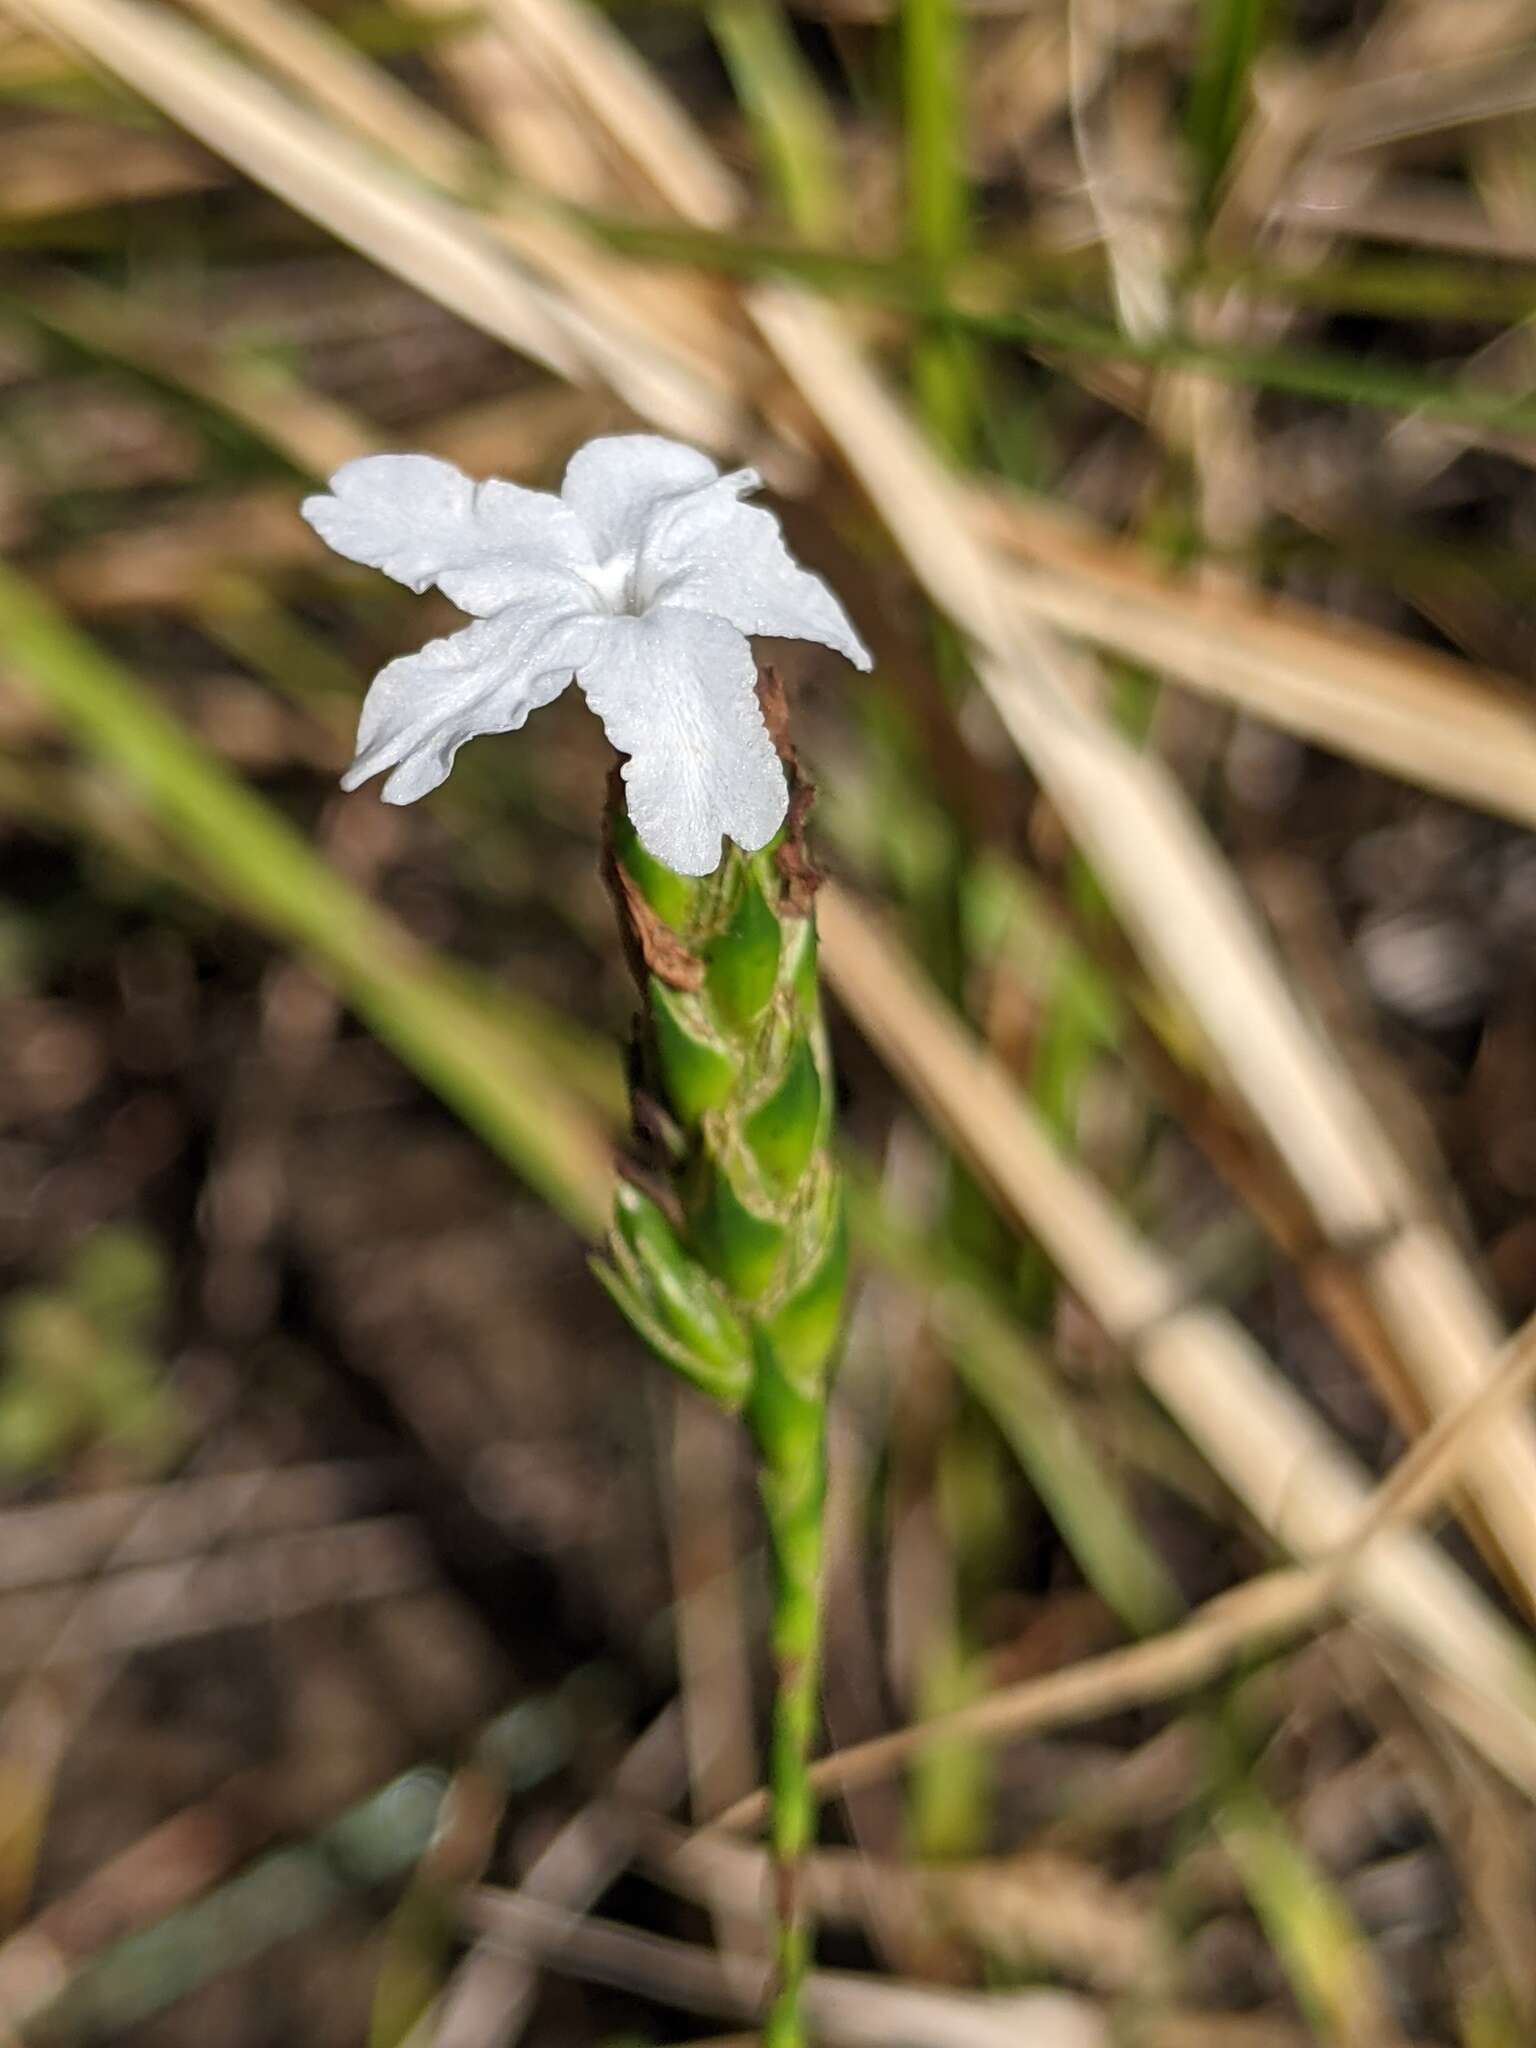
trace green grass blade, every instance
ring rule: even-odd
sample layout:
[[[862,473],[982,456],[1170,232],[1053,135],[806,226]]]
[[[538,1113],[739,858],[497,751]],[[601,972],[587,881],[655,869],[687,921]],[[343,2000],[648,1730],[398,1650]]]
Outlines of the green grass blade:
[[[444,969],[311,850],[303,838],[275,809],[242,783],[159,706],[138,679],[81,632],[22,574],[0,564],[0,659],[46,701],[95,755],[126,778],[169,839],[237,905],[273,935],[309,954],[335,981],[359,1016],[469,1123],[487,1143],[577,1228],[595,1235],[608,1220],[611,1180],[607,1149],[598,1127],[520,1031],[517,1015],[498,1017],[457,972]]]
[[[1014,1453],[1087,1581],[1127,1628],[1146,1633],[1168,1624],[1183,1608],[1178,1588],[1141,1532],[1117,1482],[1107,1470],[1043,1359],[955,1257],[893,1219],[865,1174],[849,1178],[850,1216],[858,1248],[906,1283],[934,1294],[939,1331],[961,1377]]]
[[[707,11],[709,25],[759,149],[767,179],[784,217],[798,234],[813,242],[835,242],[847,226],[838,132],[821,88],[800,52],[780,0],[713,0]]]
[[[1185,117],[1185,128],[1197,166],[1202,200],[1208,205],[1218,189],[1247,116],[1250,75],[1268,28],[1272,0],[1201,0],[1199,45]]]
[[[617,250],[652,261],[673,262],[738,276],[783,277],[829,295],[861,299],[980,336],[1072,359],[1121,361],[1197,369],[1221,378],[1298,396],[1439,418],[1523,433],[1536,432],[1536,401],[1464,384],[1455,365],[1436,375],[1319,350],[1270,350],[1221,345],[1178,334],[1139,344],[1106,320],[1066,308],[1035,305],[1027,309],[997,302],[1005,283],[991,264],[971,263],[943,294],[916,273],[910,261],[863,258],[687,229],[664,228],[575,211],[572,215]]]
[[[969,187],[961,151],[966,122],[964,99],[965,33],[955,0],[904,0],[900,11],[903,105],[905,115],[907,240],[932,297],[940,299],[942,282],[965,252],[970,230]],[[920,412],[939,445],[956,458],[967,459],[974,441],[977,416],[976,366],[963,332],[939,317],[929,322],[913,350],[912,375]]]
[[[1379,1969],[1356,1918],[1335,1885],[1249,1775],[1226,1794],[1218,1811],[1215,1827],[1303,2011],[1319,2041],[1358,2042],[1389,2039],[1389,2004]]]

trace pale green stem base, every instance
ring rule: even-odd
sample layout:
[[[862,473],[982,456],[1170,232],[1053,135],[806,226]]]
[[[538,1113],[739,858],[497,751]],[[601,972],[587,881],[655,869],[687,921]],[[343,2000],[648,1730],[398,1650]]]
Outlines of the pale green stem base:
[[[773,1650],[777,1681],[770,1768],[776,1974],[774,1997],[763,2029],[764,2048],[809,2048],[803,2008],[805,1982],[812,1960],[812,1938],[803,1885],[803,1863],[816,1835],[816,1805],[808,1773],[818,1718],[823,1564],[823,1510],[826,1474],[826,1411],[824,1394],[802,1395],[770,1368],[762,1374],[748,1413],[761,1455],[760,1486],[766,1512],[774,1570]]]

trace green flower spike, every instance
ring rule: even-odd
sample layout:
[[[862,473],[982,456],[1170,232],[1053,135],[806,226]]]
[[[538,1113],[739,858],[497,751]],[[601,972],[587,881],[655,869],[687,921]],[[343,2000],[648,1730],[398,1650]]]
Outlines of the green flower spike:
[[[636,1129],[644,1135],[656,1181],[622,1188],[601,1279],[636,1329],[684,1378],[741,1416],[755,1444],[774,1568],[773,1646],[778,1683],[770,1768],[778,1970],[764,2048],[805,2048],[802,1991],[812,1952],[800,1868],[814,1837],[815,1809],[807,1774],[818,1704],[827,1387],[842,1321],[847,1265],[842,1194],[831,1151],[834,1094],[815,966],[814,875],[801,835],[811,796],[784,735],[784,697],[770,670],[758,693],[792,792],[786,823],[765,848],[750,855],[731,845],[715,873],[695,882],[665,869],[645,851],[627,814],[617,773],[610,788],[607,871],[629,956],[645,1001],[636,1050]]]

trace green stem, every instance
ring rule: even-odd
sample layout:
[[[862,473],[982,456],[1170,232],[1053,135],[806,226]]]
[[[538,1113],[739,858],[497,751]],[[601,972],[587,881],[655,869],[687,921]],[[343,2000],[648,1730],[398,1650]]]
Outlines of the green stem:
[[[803,1881],[804,1861],[814,1841],[817,1811],[808,1768],[818,1720],[823,1574],[823,1511],[826,1476],[826,1406],[821,1396],[801,1394],[767,1364],[761,1369],[747,1417],[760,1452],[760,1488],[767,1520],[774,1576],[772,1638],[776,1688],[769,1777],[774,1887],[776,1982],[763,2033],[764,2048],[806,2048],[804,1990],[812,1959],[812,1934]]]
[[[777,1975],[763,2036],[767,2048],[807,2048],[802,1999],[813,1946],[801,1875],[817,1819],[808,1766],[817,1720],[827,1393],[842,1321],[846,1281],[846,1224],[832,1141],[835,1092],[820,1002],[813,907],[817,877],[801,837],[811,793],[785,736],[786,710],[776,679],[765,672],[759,691],[793,794],[786,826],[771,846],[749,856],[731,847],[713,876],[693,881],[659,866],[638,841],[615,777],[608,823],[608,873],[623,936],[644,997],[636,1071],[637,1132],[646,1160],[619,1192],[608,1256],[596,1269],[617,1304],[662,1359],[721,1405],[740,1412],[756,1449],[774,1568],[773,1649],[777,1677],[770,1771]]]

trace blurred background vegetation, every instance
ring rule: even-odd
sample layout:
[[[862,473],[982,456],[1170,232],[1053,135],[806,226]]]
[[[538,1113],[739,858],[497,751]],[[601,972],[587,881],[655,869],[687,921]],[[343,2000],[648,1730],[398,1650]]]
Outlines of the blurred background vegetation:
[[[750,1826],[688,1833],[759,1783],[765,1587],[748,1471],[730,1428],[661,1380],[586,1273],[606,1213],[631,997],[596,868],[604,743],[574,692],[407,813],[335,792],[366,680],[453,615],[324,555],[295,514],[302,492],[359,452],[417,448],[542,487],[589,434],[641,424],[759,464],[799,557],[831,579],[878,656],[868,679],[806,648],[774,648],[812,773],[862,1280],[836,1411],[819,2026],[827,2043],[1040,2048],[1527,2048],[1536,2037],[1536,1441],[1525,1398],[1536,1367],[1536,710],[1531,563],[1536,534],[1536,7],[1522,0],[288,0],[5,0],[0,7],[0,853],[0,2021],[12,2041],[577,2047],[750,2038],[763,1870]]]

